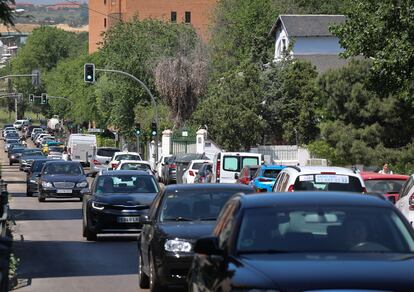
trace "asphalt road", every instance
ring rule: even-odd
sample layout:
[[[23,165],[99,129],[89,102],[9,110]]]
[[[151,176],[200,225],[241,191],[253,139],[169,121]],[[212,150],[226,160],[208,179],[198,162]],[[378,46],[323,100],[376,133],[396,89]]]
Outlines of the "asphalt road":
[[[110,292],[119,291],[146,291],[138,289],[137,276],[137,251],[135,237],[113,237],[109,236],[101,237],[98,242],[88,242],[83,239],[81,232],[82,224],[81,203],[76,200],[48,200],[44,203],[39,203],[36,197],[26,197],[25,173],[18,170],[18,166],[9,166],[7,156],[4,151],[3,141],[0,140],[0,159],[2,167],[2,177],[8,184],[8,189],[12,197],[10,204],[16,224],[14,228],[14,252],[20,260],[18,272],[19,284],[16,291],[57,291],[61,292],[70,291],[106,291]]]

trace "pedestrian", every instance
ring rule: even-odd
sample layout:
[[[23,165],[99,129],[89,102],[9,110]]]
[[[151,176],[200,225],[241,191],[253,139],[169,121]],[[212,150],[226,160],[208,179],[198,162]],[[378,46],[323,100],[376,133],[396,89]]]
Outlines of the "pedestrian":
[[[62,159],[66,161],[67,161],[71,160],[69,159],[69,155],[67,149],[67,147],[64,147],[64,149],[62,153]]]
[[[389,167],[388,163],[384,163],[383,166],[383,168],[378,172],[381,174],[393,174],[393,173],[389,168]]]

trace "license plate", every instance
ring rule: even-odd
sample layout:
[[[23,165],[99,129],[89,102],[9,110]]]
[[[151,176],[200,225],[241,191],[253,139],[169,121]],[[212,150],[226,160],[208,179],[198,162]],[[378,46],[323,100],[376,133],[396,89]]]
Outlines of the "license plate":
[[[72,190],[70,189],[59,189],[58,188],[57,193],[64,194],[71,194],[72,192]]]
[[[138,223],[139,221],[139,217],[118,217],[117,220],[118,223]]]

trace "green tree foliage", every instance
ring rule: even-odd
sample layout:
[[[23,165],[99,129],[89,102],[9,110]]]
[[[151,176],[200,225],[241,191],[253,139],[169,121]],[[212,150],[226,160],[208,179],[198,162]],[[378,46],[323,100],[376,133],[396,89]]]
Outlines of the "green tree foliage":
[[[13,0],[0,0],[0,23],[4,24],[5,25],[14,25],[14,18],[12,10],[10,7],[11,4],[15,4],[15,1]]]
[[[197,36],[193,29],[189,26],[155,20],[146,20],[140,21],[136,18],[134,21],[122,23],[112,27],[105,35],[103,45],[101,52],[102,56],[105,61],[105,67],[109,69],[116,69],[128,72],[141,80],[155,93],[154,78],[154,70],[158,60],[163,57],[171,57],[175,55],[179,49],[181,40],[186,39],[189,47],[194,47],[197,42]],[[109,90],[106,94],[106,98],[112,102],[106,105],[111,107],[110,123],[124,132],[130,132],[134,119],[134,109],[136,104],[141,103],[150,104],[150,98],[146,92],[134,81],[126,78],[111,74],[106,84],[113,84],[107,87]]]
[[[348,4],[348,0],[294,0],[295,4],[300,8],[299,11],[304,13],[321,14],[340,14],[344,13],[345,9]]]
[[[375,78],[379,91],[386,91],[388,92],[399,91],[409,86],[413,89],[412,81],[414,76],[413,72],[414,68],[414,40],[413,36],[414,26],[414,13],[413,15],[414,3],[411,1],[405,1],[385,0],[381,1],[373,0],[350,0],[346,13],[348,17],[346,23],[335,27],[331,30],[340,38],[340,45],[346,49],[344,56],[355,56],[362,55],[373,60],[373,65],[372,69],[375,73]]]

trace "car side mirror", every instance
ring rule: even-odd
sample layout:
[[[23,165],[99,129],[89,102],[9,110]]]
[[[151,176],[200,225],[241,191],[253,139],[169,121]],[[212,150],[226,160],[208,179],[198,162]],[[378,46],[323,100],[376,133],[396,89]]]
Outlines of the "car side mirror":
[[[234,175],[234,179],[239,179],[239,173],[235,173]]]
[[[223,255],[223,250],[219,248],[218,242],[218,238],[216,237],[206,237],[200,239],[196,241],[194,248],[195,253],[203,254],[208,255]]]
[[[150,220],[148,215],[146,214],[142,214],[144,215],[140,215],[139,219],[140,223],[144,224],[142,225],[147,224],[151,224],[152,221]]]
[[[41,173],[37,174],[36,173],[36,177],[41,177]]]
[[[87,172],[86,177],[95,178],[97,174],[96,172],[89,172],[91,173],[88,173]]]

